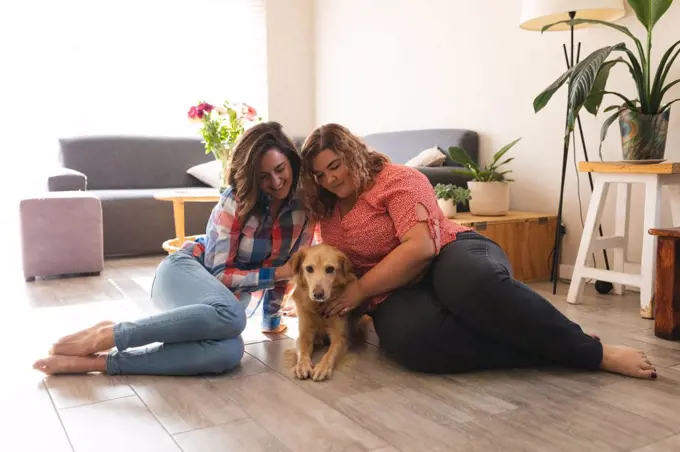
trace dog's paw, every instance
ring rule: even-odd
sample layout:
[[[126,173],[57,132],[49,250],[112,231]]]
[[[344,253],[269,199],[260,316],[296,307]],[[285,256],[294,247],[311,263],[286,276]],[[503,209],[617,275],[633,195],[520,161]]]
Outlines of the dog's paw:
[[[312,374],[314,370],[310,359],[304,359],[297,363],[294,368],[294,373],[297,378],[303,380],[309,378]]]
[[[314,368],[312,377],[314,381],[318,382],[326,380],[331,378],[332,371],[332,367],[327,364],[329,363],[322,361]]]

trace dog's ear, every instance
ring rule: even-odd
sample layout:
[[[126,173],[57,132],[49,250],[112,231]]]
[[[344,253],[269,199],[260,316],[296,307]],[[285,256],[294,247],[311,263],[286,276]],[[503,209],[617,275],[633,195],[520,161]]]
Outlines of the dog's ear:
[[[301,274],[301,268],[305,255],[305,249],[302,249],[298,251],[291,257],[291,266],[294,274],[299,275]]]
[[[344,275],[349,276],[353,271],[351,263],[347,257],[343,255],[342,255],[339,260],[340,262],[340,266]]]

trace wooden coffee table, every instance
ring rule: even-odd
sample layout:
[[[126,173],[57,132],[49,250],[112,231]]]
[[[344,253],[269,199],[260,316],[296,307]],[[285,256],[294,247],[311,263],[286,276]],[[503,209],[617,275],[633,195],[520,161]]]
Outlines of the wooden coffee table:
[[[172,202],[176,237],[163,243],[163,248],[170,253],[177,251],[187,238],[185,234],[185,208],[184,204],[187,202],[219,202],[220,196],[218,189],[214,188],[198,188],[196,189],[172,189],[162,190],[154,194],[155,199]]]

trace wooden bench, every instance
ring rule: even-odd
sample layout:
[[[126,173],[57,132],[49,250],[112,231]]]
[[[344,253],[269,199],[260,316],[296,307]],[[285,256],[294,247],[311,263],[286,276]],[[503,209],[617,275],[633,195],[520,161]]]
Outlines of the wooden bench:
[[[656,267],[656,273],[654,293],[654,334],[658,337],[670,340],[680,339],[680,227],[663,229],[650,229],[648,234],[658,237]]]

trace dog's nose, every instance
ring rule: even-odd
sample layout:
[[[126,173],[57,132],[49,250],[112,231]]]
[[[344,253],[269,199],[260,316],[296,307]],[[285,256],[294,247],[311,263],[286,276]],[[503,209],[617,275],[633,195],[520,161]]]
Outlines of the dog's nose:
[[[314,288],[313,291],[313,296],[315,300],[323,300],[325,294],[323,288]]]

